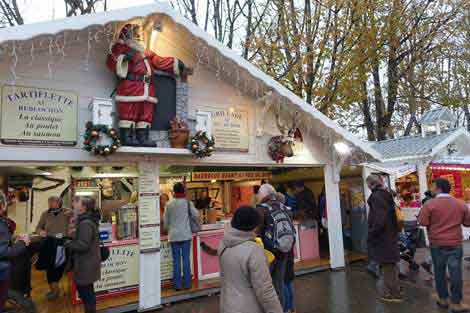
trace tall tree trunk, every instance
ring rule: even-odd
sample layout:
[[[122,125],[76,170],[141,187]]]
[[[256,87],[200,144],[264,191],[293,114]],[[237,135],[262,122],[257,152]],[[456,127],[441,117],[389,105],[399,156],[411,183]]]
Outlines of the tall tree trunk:
[[[364,81],[362,84],[363,97],[361,109],[362,109],[364,118],[364,122],[367,132],[367,136],[369,141],[374,141],[376,140],[374,123],[373,123],[371,115],[370,106],[368,95],[367,85],[367,81]]]
[[[470,109],[468,104],[463,104],[463,108],[466,122],[466,127],[468,132],[469,131],[470,133]]]
[[[247,19],[246,34],[245,41],[242,54],[243,58],[248,59],[248,55],[251,45],[251,41],[253,25],[253,20],[252,22],[253,16],[253,1],[249,0],[248,0],[247,9],[248,10]]]
[[[387,128],[385,121],[385,105],[383,96],[381,88],[381,82],[379,68],[379,61],[377,60],[377,56],[375,56],[373,62],[372,66],[372,70],[374,90],[374,97],[376,116],[376,139],[380,141],[381,140],[386,140]]]
[[[410,118],[407,124],[405,129],[404,136],[409,136],[411,132],[414,125],[417,124],[417,119],[416,115],[417,111],[417,100],[415,94],[415,68],[414,59],[412,55],[410,58],[410,62],[407,78],[407,90],[408,96],[407,94],[409,108]]]

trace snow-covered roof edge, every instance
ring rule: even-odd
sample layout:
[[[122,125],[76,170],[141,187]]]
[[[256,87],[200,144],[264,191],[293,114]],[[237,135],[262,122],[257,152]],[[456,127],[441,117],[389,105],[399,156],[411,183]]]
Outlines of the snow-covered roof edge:
[[[381,159],[381,154],[370,146],[370,144],[363,141],[356,137],[310,105],[271,77],[224,45],[177,12],[166,3],[157,2],[152,4],[118,10],[114,10],[92,14],[72,17],[46,22],[30,24],[0,29],[0,44],[10,41],[15,41],[28,40],[41,35],[54,35],[67,30],[81,30],[94,25],[105,25],[111,22],[126,21],[136,18],[144,18],[151,14],[160,13],[169,16],[175,23],[183,26],[194,36],[205,41],[209,45],[218,50],[218,52],[249,72],[254,77],[261,80],[267,85],[286,98],[305,112],[309,114],[326,126],[331,129],[341,138],[372,157],[377,160]]]
[[[410,156],[400,157],[388,158],[389,159],[383,158],[380,160],[385,163],[390,162],[402,162],[400,161],[419,159],[432,158],[435,156],[449,145],[462,136],[462,137],[466,138],[470,144],[470,134],[463,128],[458,128],[453,132],[446,138],[432,149],[429,153],[425,154]]]

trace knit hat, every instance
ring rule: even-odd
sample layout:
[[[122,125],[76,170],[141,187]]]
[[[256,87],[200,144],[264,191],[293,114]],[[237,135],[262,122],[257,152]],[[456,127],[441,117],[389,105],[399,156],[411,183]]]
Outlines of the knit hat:
[[[274,187],[272,185],[268,184],[262,184],[257,194],[257,198],[258,202],[262,202],[265,198],[271,195],[276,195],[276,191]]]
[[[259,214],[253,207],[249,206],[243,206],[238,208],[235,213],[231,221],[231,226],[235,229],[242,231],[252,231],[258,226],[260,222],[260,218]]]

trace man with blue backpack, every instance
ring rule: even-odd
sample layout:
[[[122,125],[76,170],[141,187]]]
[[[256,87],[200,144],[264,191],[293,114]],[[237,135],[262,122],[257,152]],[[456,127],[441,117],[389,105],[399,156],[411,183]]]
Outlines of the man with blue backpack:
[[[280,302],[284,307],[285,301],[283,291],[289,253],[292,251],[295,243],[295,230],[294,225],[287,208],[283,203],[273,186],[269,184],[262,184],[257,195],[258,204],[257,209],[261,217],[261,223],[258,232],[263,241],[264,247],[275,255],[275,259],[270,269],[274,287],[279,297]]]

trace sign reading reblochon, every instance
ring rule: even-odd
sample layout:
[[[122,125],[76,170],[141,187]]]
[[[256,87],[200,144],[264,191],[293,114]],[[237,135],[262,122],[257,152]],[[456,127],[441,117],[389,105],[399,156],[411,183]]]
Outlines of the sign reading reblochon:
[[[78,100],[78,96],[75,92],[44,89],[44,88],[8,85],[3,85],[1,89],[1,121],[0,136],[2,144],[24,145],[65,146],[73,146],[77,144]]]

